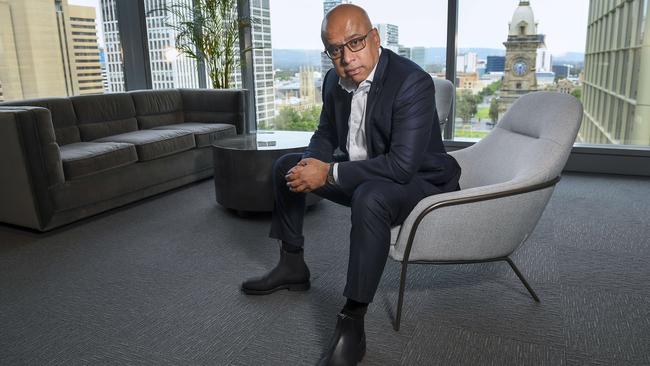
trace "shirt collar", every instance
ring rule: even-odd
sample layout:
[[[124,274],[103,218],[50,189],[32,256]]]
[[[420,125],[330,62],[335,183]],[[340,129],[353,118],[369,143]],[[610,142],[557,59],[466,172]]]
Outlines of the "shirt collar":
[[[344,78],[340,77],[338,82],[339,86],[347,92],[351,93],[356,91],[358,87],[352,79]],[[360,85],[367,82],[371,84],[373,80],[376,69],[379,62],[379,57],[378,61],[366,79],[359,84]],[[380,47],[378,51],[380,57],[381,56],[382,48]]]

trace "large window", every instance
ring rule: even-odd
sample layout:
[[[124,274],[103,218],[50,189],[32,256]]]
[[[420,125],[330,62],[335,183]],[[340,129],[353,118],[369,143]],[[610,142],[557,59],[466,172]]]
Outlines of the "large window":
[[[270,33],[257,34],[272,40],[272,53],[266,50],[264,54],[256,54],[256,57],[263,57],[264,70],[273,70],[273,94],[269,93],[271,86],[269,78],[264,78],[262,82],[256,76],[256,90],[262,86],[267,89],[263,94],[257,93],[258,103],[262,102],[275,108],[274,118],[258,119],[258,128],[312,131],[316,128],[321,107],[321,89],[322,77],[332,66],[331,61],[322,53],[323,47],[320,37],[320,25],[325,12],[343,1],[321,1],[317,0],[301,1],[298,8],[294,0],[271,0],[269,6],[271,27],[263,30]],[[420,65],[434,77],[444,70],[445,58],[447,2],[444,0],[426,1],[403,0],[397,8],[394,1],[358,0],[351,2],[364,8],[379,31],[383,47],[410,58]],[[256,61],[256,73],[260,64]],[[298,10],[301,16],[295,16]]]
[[[102,93],[120,88],[122,81],[121,59],[116,57],[107,57],[108,48],[116,48],[119,55],[119,32],[116,22],[103,22],[112,14],[106,5],[113,1],[85,0],[63,0],[41,1],[7,0],[0,3],[0,44],[2,48],[0,55],[0,102],[33,98],[66,96]]]
[[[584,116],[576,144],[639,145],[650,146],[650,84],[638,81],[650,78],[650,59],[641,53],[646,28],[647,0],[616,1],[596,0],[577,0],[568,2],[563,0],[522,0],[514,4],[510,1],[492,1],[488,7],[480,0],[460,0],[458,20],[458,52],[456,60],[456,100],[454,139],[475,141],[485,136],[519,96],[537,90],[546,90],[572,94],[583,102]]]

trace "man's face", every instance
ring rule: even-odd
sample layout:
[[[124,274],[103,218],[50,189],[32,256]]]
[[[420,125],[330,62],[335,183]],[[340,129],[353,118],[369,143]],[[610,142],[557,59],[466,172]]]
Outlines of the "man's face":
[[[347,46],[343,48],[341,57],[332,60],[335,70],[340,77],[349,79],[355,82],[357,85],[366,79],[377,63],[379,58],[378,50],[380,46],[380,41],[378,33],[364,22],[357,19],[353,16],[334,16],[328,21],[325,37],[325,48],[340,46],[352,40],[359,39],[367,35],[365,42],[365,47],[361,50],[353,53]]]

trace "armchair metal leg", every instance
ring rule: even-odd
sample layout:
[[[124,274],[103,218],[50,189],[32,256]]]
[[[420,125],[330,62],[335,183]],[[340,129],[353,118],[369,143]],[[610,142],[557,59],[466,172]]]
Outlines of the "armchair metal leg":
[[[402,261],[402,269],[400,279],[400,286],[399,291],[397,308],[396,317],[394,328],[395,331],[399,331],[400,325],[402,308],[404,295],[405,287],[407,272],[407,261]]]
[[[523,284],[536,302],[540,302],[540,300],[533,289],[532,288],[528,283],[516,266],[513,262],[509,257],[505,257],[505,259],[518,277]]]

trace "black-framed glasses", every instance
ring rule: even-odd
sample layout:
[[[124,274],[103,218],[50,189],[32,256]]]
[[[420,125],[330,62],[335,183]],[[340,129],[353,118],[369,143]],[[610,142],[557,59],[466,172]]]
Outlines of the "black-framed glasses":
[[[336,46],[331,46],[325,49],[325,52],[329,58],[333,60],[341,58],[343,54],[343,50],[346,46],[351,52],[356,52],[360,51],[366,47],[366,39],[368,36],[375,28],[371,28],[366,34],[366,35],[352,39],[344,44]]]

